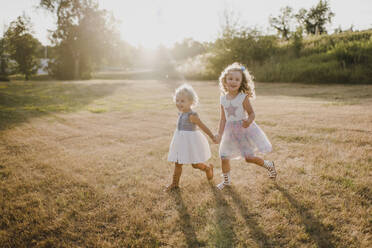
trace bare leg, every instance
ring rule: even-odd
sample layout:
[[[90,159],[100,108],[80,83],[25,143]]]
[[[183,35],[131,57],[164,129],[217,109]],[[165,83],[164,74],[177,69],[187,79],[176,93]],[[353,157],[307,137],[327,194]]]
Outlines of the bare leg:
[[[197,163],[199,164],[192,164],[192,167],[196,169],[201,169],[199,170],[205,171],[206,175],[208,180],[211,180],[213,177],[213,166],[211,163],[208,167],[206,164],[202,163]]]
[[[207,171],[205,170],[209,167],[205,164],[203,163],[198,163],[196,164],[192,164],[192,167],[196,169],[199,169],[203,171]]]
[[[180,177],[182,173],[182,164],[178,164],[176,161],[175,166],[172,181],[172,183],[166,187],[166,190],[171,190],[179,187],[179,183]]]
[[[251,163],[253,163],[257,165],[262,166],[264,165],[264,160],[259,157],[251,156],[246,156],[245,158],[246,162]]]
[[[222,167],[222,172],[225,173],[229,173],[230,171],[230,163],[229,159],[221,159]]]

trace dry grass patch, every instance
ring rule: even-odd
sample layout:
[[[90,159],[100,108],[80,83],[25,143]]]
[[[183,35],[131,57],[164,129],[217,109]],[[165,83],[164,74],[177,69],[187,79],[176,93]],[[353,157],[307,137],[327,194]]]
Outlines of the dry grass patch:
[[[232,161],[232,188],[220,192],[214,186],[220,179],[220,164],[218,158],[218,146],[211,145],[213,155],[211,161],[215,166],[215,180],[207,182],[203,173],[184,165],[180,190],[168,193],[162,191],[170,181],[173,168],[166,160],[170,140],[176,124],[177,113],[172,100],[172,92],[181,82],[146,80],[93,80],[78,82],[13,82],[0,85],[0,247],[370,247],[372,243],[371,171],[372,157],[372,107],[371,86],[323,86],[296,84],[257,84],[257,100],[253,102],[258,122],[273,143],[274,152],[266,157],[277,161],[279,175],[276,183],[269,180],[264,169],[238,161]],[[201,103],[196,110],[207,125],[216,131],[219,117],[219,92],[216,82],[190,82],[199,94]]]

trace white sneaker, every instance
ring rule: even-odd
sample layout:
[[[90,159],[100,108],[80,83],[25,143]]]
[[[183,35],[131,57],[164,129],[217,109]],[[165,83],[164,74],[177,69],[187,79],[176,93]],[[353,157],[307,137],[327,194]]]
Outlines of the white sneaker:
[[[222,175],[224,178],[224,180],[220,183],[217,185],[217,187],[220,191],[221,190],[226,186],[232,185],[231,184],[230,174],[229,172],[225,174],[224,172]]]
[[[275,167],[274,161],[270,161],[266,160],[264,162],[264,166],[268,171],[269,177],[273,179],[275,179],[277,175],[277,173]]]
[[[224,181],[220,183],[217,185],[217,187],[220,191],[221,190],[226,186],[230,186],[231,184],[232,183],[228,183]]]

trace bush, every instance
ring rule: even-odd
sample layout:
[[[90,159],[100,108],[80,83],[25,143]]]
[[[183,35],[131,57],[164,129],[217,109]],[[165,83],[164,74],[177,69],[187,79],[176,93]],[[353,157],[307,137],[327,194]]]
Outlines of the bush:
[[[372,30],[357,32],[347,32],[330,35],[310,36],[303,38],[298,35],[294,35],[290,41],[281,41],[272,36],[265,36],[253,31],[236,33],[234,37],[223,37],[217,40],[213,45],[206,59],[202,60],[193,58],[187,62],[188,64],[199,63],[197,67],[187,66],[188,70],[183,70],[184,76],[200,79],[212,78],[217,79],[220,73],[227,65],[237,61],[247,65],[249,69],[255,77],[256,81],[271,82],[298,82],[321,83],[372,83]]]

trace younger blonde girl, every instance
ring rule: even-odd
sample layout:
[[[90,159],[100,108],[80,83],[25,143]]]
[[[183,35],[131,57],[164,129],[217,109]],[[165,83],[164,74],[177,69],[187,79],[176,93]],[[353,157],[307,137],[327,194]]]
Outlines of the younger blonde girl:
[[[169,148],[168,161],[176,163],[175,164],[172,183],[166,188],[169,190],[179,187],[179,182],[182,171],[182,165],[191,163],[193,168],[201,170],[205,172],[208,180],[213,179],[213,164],[208,165],[203,162],[207,161],[211,156],[209,144],[206,138],[199,130],[198,127],[211,138],[215,143],[215,138],[210,130],[200,119],[198,115],[192,108],[196,106],[198,102],[198,96],[192,87],[188,84],[184,84],[176,89],[174,99],[179,112],[177,127],[175,131]]]

